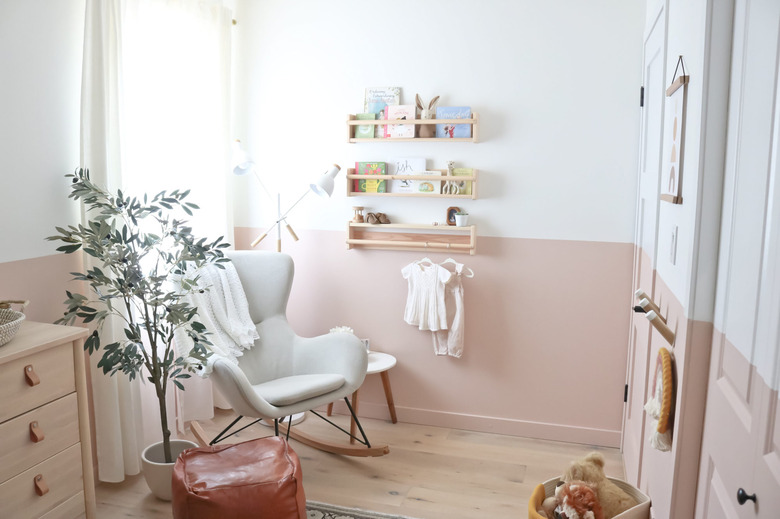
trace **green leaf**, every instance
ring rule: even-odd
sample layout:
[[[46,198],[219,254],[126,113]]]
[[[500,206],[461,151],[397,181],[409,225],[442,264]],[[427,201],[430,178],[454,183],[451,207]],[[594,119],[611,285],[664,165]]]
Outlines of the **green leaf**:
[[[65,252],[63,253],[69,254],[74,252],[81,248],[81,244],[76,244],[74,245],[64,245],[57,248],[56,250],[60,252]]]

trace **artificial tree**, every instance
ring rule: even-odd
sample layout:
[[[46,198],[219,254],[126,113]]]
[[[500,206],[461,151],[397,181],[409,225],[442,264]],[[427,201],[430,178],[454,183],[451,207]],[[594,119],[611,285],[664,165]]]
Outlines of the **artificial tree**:
[[[173,218],[178,209],[191,216],[197,205],[185,200],[190,191],[161,192],[149,199],[145,194],[142,199],[126,196],[119,189],[114,196],[92,182],[87,169],[80,168],[67,178],[72,178],[70,198],[81,201],[88,219],[86,224],[56,228],[58,234],[46,239],[65,242],[56,250],[69,254],[81,250],[96,260],[82,272],[73,272],[74,279],[89,284],[92,297],[66,290],[67,311],[56,323],[71,324],[78,319],[85,323],[95,323],[95,329],[85,341],[85,350],[92,354],[99,351],[103,354],[97,365],[105,374],[112,375],[120,371],[133,380],[145,367],[158,399],[165,462],[172,462],[165,393],[170,381],[183,390],[182,382],[210,355],[208,333],[204,325],[197,320],[197,309],[188,303],[187,296],[198,289],[199,269],[210,264],[223,268],[222,263],[228,261],[221,250],[229,246],[219,238],[211,242],[195,238],[184,220]],[[107,344],[101,338],[104,321],[110,317],[118,319],[123,329],[123,337]],[[174,348],[174,335],[187,334],[194,345],[186,355],[176,355]]]

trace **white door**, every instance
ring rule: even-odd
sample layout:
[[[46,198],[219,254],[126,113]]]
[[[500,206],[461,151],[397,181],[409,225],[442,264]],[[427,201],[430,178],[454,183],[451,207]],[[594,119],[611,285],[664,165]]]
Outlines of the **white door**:
[[[780,518],[780,429],[777,392],[770,387],[777,384],[778,317],[780,298],[780,221],[777,154],[780,143],[780,99],[778,95],[778,43],[780,35],[780,3],[775,0],[735,0],[726,162],[713,341],[696,505],[696,518]],[[757,496],[755,501],[738,499],[738,490],[743,488],[745,496]]]
[[[662,7],[645,38],[643,64],[643,106],[641,122],[637,214],[635,225],[635,251],[633,281],[634,290],[641,288],[649,295],[653,296],[658,227],[658,214],[663,122],[665,52],[664,48],[665,34],[664,11]],[[638,487],[642,460],[645,417],[643,407],[647,397],[647,388],[648,367],[654,364],[649,360],[650,323],[639,313],[633,317],[630,329],[627,375],[627,389],[622,444],[626,480]]]

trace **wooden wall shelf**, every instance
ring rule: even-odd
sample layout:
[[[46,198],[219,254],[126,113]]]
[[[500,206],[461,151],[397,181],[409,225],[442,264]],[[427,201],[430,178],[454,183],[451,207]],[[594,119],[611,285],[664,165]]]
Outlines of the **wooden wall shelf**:
[[[463,253],[474,255],[476,251],[476,226],[472,225],[461,227],[445,225],[399,224],[374,224],[349,222],[348,226],[347,249],[359,248],[368,249],[420,251],[428,252]]]
[[[473,112],[471,119],[423,119],[405,120],[401,123],[391,120],[357,120],[355,114],[349,114],[347,122],[348,136],[348,142],[353,143],[392,142],[466,142],[477,143],[479,131],[479,119],[478,114]],[[443,124],[470,124],[472,129],[470,138],[422,138],[417,137],[413,138],[354,138],[355,127],[359,125],[385,125],[388,124],[408,124],[417,126],[420,125]]]
[[[448,170],[436,169],[430,171],[439,171],[441,175],[357,175],[354,168],[348,168],[347,173],[347,196],[408,197],[450,198],[459,199],[477,199],[477,170],[473,170],[473,175],[467,176],[450,176],[446,174]],[[416,180],[439,181],[444,185],[448,181],[460,182],[467,181],[471,181],[471,194],[450,194],[417,192],[413,193],[399,193],[387,192],[383,193],[363,192],[354,191],[354,179],[368,179],[387,180],[387,186],[390,187],[389,180]]]

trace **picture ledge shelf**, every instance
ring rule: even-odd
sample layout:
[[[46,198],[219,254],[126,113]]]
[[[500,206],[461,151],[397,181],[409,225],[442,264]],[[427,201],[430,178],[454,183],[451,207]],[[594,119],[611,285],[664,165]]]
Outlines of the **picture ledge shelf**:
[[[347,173],[347,196],[413,197],[447,198],[466,199],[477,199],[477,170],[474,170],[472,175],[464,176],[451,176],[446,174],[447,170],[437,169],[429,170],[432,171],[438,171],[440,175],[361,175],[355,174],[355,168],[348,168]],[[428,192],[382,192],[384,193],[354,191],[354,180],[358,179],[395,180],[424,180],[436,182],[441,181],[443,185],[448,182],[471,182],[471,194],[452,194]]]
[[[471,119],[424,119],[402,120],[388,120],[384,119],[376,120],[358,120],[354,114],[349,114],[347,122],[348,136],[348,142],[353,143],[390,142],[466,142],[477,143],[479,131],[479,118],[477,113],[473,112]],[[355,128],[360,125],[385,125],[388,124],[400,124],[420,126],[421,125],[452,124],[471,125],[471,138],[442,138],[430,137],[422,138],[418,137],[410,138],[355,138]]]
[[[473,256],[476,252],[476,225],[470,225],[461,227],[445,225],[406,224],[373,224],[349,222],[348,227],[347,249],[359,248],[366,249],[397,250],[456,253],[467,253]]]

